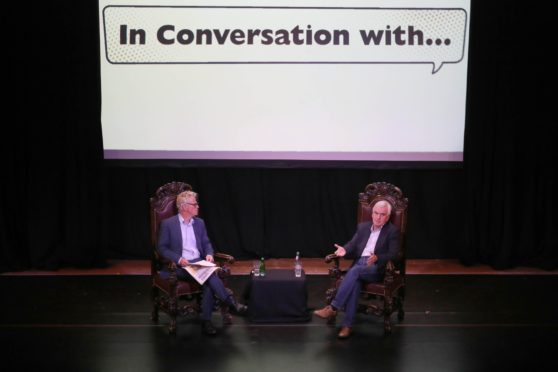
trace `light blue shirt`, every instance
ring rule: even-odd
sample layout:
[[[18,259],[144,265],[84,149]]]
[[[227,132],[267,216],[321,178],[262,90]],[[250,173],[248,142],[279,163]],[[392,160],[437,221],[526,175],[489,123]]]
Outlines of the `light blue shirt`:
[[[182,258],[191,261],[200,257],[200,254],[197,248],[195,235],[193,227],[194,221],[193,217],[189,222],[185,221],[183,217],[179,215],[180,224],[181,228],[182,240]]]

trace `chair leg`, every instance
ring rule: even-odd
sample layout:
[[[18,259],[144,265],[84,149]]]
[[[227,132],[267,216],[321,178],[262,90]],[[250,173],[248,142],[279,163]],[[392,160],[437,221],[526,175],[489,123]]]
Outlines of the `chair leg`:
[[[326,305],[330,305],[333,300],[334,299],[337,292],[337,287],[332,287],[326,290]]]
[[[153,305],[152,309],[151,318],[153,322],[158,322],[159,316],[159,290],[157,287],[153,286],[151,292],[152,301]]]
[[[385,314],[384,317],[384,333],[387,334],[391,334],[392,328],[391,322],[390,320],[390,316],[389,314]]]
[[[335,296],[337,292],[337,287],[331,287],[333,288],[329,288],[326,292],[326,305],[331,305],[331,303],[335,297]],[[332,316],[326,319],[326,324],[331,325],[335,325],[336,323],[336,316]]]
[[[403,303],[402,299],[400,297],[396,297],[396,301],[398,312],[397,317],[399,322],[403,321],[404,320],[404,316]]]
[[[177,326],[176,316],[173,317],[172,316],[169,324],[168,329],[169,334],[176,334]]]
[[[152,309],[151,318],[152,322],[153,322],[157,323],[159,319],[158,306],[155,304],[154,304]]]
[[[383,311],[384,315],[384,331],[386,334],[390,334],[392,330],[391,320],[391,316],[394,310],[394,299],[389,292],[384,298],[384,307]]]
[[[336,323],[336,315],[332,316],[328,318],[327,317],[326,324],[331,325],[335,325]]]
[[[174,300],[170,300],[169,307],[169,314],[170,320],[168,328],[169,334],[176,334],[177,326],[177,312],[178,314],[177,302],[175,298]]]
[[[398,311],[398,320],[401,321],[404,319],[404,314],[403,305],[405,297],[405,285],[398,290],[398,294],[396,298],[397,299]]]
[[[174,296],[169,296],[169,312],[170,321],[168,329],[170,334],[174,334],[176,333],[177,325],[177,321],[178,305],[178,301],[176,297]]]

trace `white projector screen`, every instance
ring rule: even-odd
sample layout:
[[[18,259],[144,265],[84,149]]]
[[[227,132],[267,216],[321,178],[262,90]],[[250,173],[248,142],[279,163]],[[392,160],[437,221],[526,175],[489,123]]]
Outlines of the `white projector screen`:
[[[459,162],[463,160],[470,0],[388,0],[378,1],[356,0],[170,0],[99,0],[103,142],[105,159],[296,160],[362,161],[428,161]]]

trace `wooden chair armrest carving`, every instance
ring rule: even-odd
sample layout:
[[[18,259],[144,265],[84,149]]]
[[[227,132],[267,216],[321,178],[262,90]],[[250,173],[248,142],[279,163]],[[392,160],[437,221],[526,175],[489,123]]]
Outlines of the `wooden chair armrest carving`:
[[[325,263],[329,264],[332,263],[332,266],[328,269],[328,273],[329,277],[333,280],[339,279],[342,275],[342,271],[340,269],[340,261],[341,257],[337,256],[334,252],[333,254],[330,254],[325,257]]]
[[[214,257],[216,261],[220,262],[221,263],[232,264],[235,262],[235,258],[231,255],[230,255],[223,253],[215,253]]]
[[[391,260],[387,262],[385,270],[384,279],[384,284],[388,285],[389,284],[394,282],[395,277],[398,273],[395,266],[394,262]]]
[[[330,263],[333,261],[335,266],[338,267],[339,267],[339,259],[341,258],[334,253],[331,254],[327,255],[325,258],[325,263]]]

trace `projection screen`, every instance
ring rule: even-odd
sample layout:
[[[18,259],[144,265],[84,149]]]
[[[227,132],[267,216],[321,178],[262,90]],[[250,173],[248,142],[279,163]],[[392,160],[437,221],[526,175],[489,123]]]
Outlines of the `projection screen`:
[[[99,0],[102,113],[101,118],[105,159],[287,160],[340,161],[463,161],[470,0],[409,1],[325,0],[257,0],[197,1]]]

